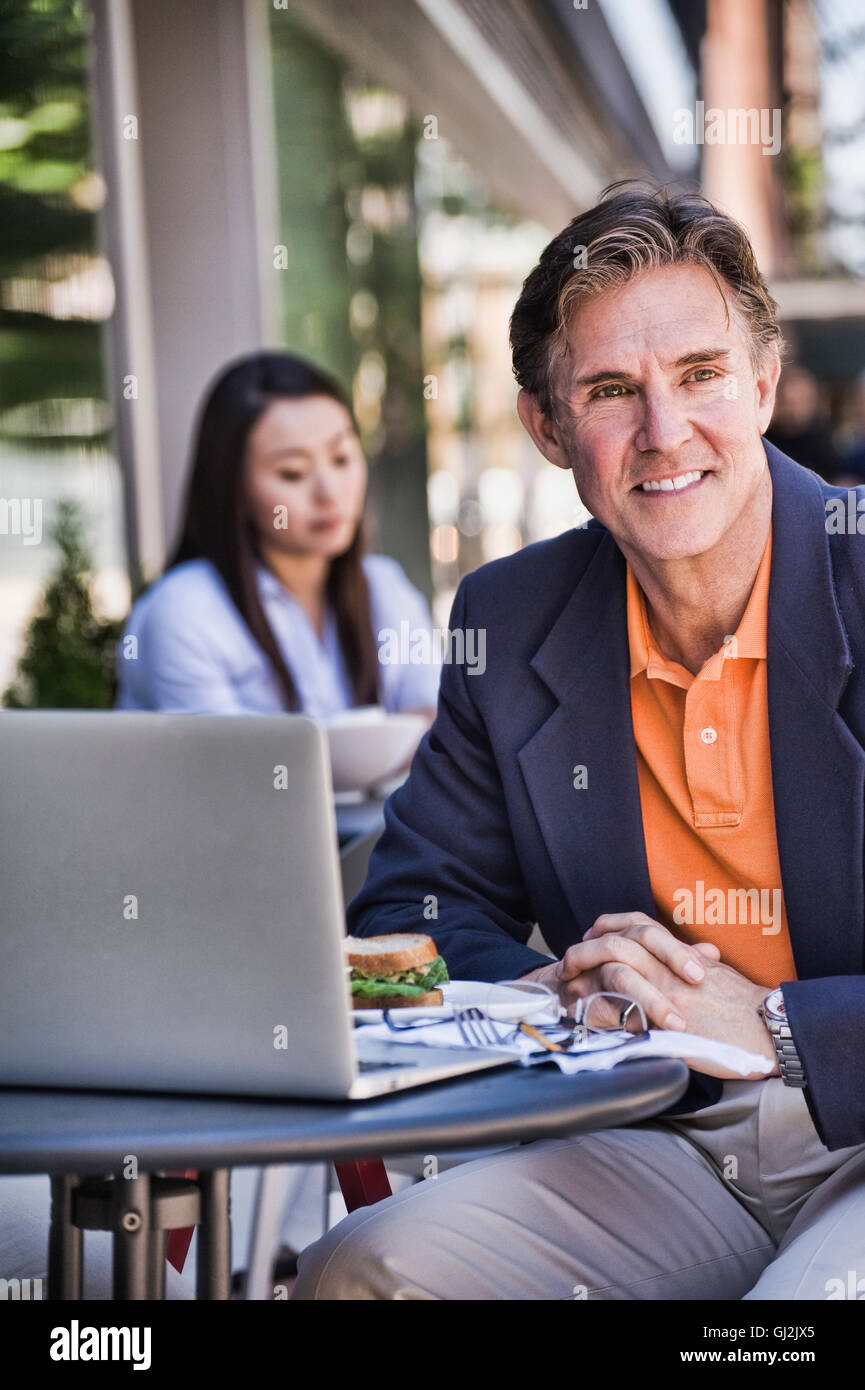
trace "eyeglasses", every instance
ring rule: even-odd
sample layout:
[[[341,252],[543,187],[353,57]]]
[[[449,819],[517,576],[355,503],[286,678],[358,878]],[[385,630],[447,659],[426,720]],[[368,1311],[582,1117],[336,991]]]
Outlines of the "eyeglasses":
[[[591,1043],[593,1049],[602,1046],[615,1046],[627,1042],[643,1039],[649,1036],[648,1022],[642,1005],[631,997],[616,993],[598,992],[577,1001],[572,1017],[563,1018],[558,1026],[568,1028],[575,1041],[572,1045]]]
[[[641,1004],[629,996],[610,992],[597,992],[576,1001],[571,1015],[566,1015],[553,991],[534,982],[522,982],[523,989],[543,990],[549,997],[547,1017],[523,1018],[508,1039],[512,1040],[521,1032],[534,1037],[545,1047],[554,1050],[582,1049],[595,1051],[619,1046],[649,1037],[647,1018]],[[508,983],[508,988],[519,990],[521,981]]]
[[[499,982],[488,987],[486,997],[479,998],[474,993],[472,1002],[494,1023],[515,1024],[514,1028],[504,1028],[500,1042],[514,1041],[521,1032],[533,1036],[546,1048],[565,1050],[576,1048],[599,1050],[647,1038],[649,1034],[647,1019],[642,1005],[631,997],[616,993],[598,992],[576,1001],[572,1015],[566,1016],[556,993],[546,986],[534,981],[516,980]],[[455,997],[444,1006],[449,1012],[443,1017],[441,1012],[414,1014],[410,1017],[398,1017],[402,1011],[383,1010],[382,1017],[387,1026],[394,1032],[453,1022],[451,1010],[461,1007],[463,1001]]]

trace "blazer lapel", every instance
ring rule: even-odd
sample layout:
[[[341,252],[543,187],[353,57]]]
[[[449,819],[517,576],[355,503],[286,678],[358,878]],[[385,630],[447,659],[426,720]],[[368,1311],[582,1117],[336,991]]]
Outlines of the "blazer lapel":
[[[863,794],[865,790],[865,754],[836,709],[853,665],[849,645],[835,597],[822,491],[815,477],[764,441],[773,482],[773,544],[769,596],[767,643],[768,706],[776,830],[788,926],[799,979],[860,972],[861,968],[865,895],[863,891]]]
[[[655,914],[643,833],[630,698],[629,656],[626,621],[625,560],[610,534],[605,531],[581,580],[530,664],[560,703],[518,753],[519,764],[552,862],[581,933],[602,913],[637,910]]]
[[[835,598],[822,493],[815,477],[764,441],[773,483],[773,546],[767,629],[769,727],[777,838],[788,924],[799,979],[860,971],[865,897],[863,881],[863,804],[865,800],[865,753],[836,710],[853,663]],[[559,704],[517,754],[527,790],[556,873],[581,933],[602,913],[637,910],[655,915],[642,822],[631,709],[624,556],[606,531],[578,585],[530,664]]]

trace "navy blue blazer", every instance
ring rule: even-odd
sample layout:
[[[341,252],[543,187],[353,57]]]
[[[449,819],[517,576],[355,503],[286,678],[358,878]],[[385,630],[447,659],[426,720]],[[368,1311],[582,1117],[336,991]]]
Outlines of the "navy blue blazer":
[[[355,935],[421,930],[433,936],[453,977],[493,981],[516,977],[550,960],[526,946],[534,921],[558,958],[603,914],[638,910],[656,916],[646,857],[631,713],[624,557],[606,528],[594,522],[485,565],[461,580],[454,600],[449,627],[486,630],[485,671],[474,675],[466,664],[444,664],[435,720],[417,749],[408,778],[385,803],[385,829],[373,852],[365,885],[347,907],[348,930]],[[773,484],[773,543],[768,607],[767,672],[772,774],[781,875],[798,981],[782,982],[793,1034],[808,1078],[805,1097],[819,1137],[830,1150],[865,1142],[865,899],[863,891],[863,811],[865,800],[865,535],[827,533],[826,499],[845,495],[764,442]],[[721,1080],[691,1071],[689,1090],[668,1115],[702,1108],[720,1098]],[[574,788],[575,766],[587,768],[587,787]]]

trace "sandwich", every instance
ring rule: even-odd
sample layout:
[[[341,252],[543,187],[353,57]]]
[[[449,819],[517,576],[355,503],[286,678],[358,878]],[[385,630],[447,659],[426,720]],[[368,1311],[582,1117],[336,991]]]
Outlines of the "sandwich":
[[[438,986],[449,979],[446,965],[431,937],[423,934],[394,934],[364,938],[346,937],[345,944],[347,968],[350,972],[350,987],[353,1008],[389,1008],[440,1005],[444,1002],[442,991]]]

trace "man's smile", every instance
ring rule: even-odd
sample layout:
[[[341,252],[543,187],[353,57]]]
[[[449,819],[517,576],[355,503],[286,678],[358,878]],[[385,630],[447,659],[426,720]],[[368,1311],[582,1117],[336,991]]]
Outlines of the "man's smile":
[[[693,490],[700,485],[709,470],[690,470],[677,473],[660,475],[647,479],[635,486],[632,491],[649,496],[668,496]]]

